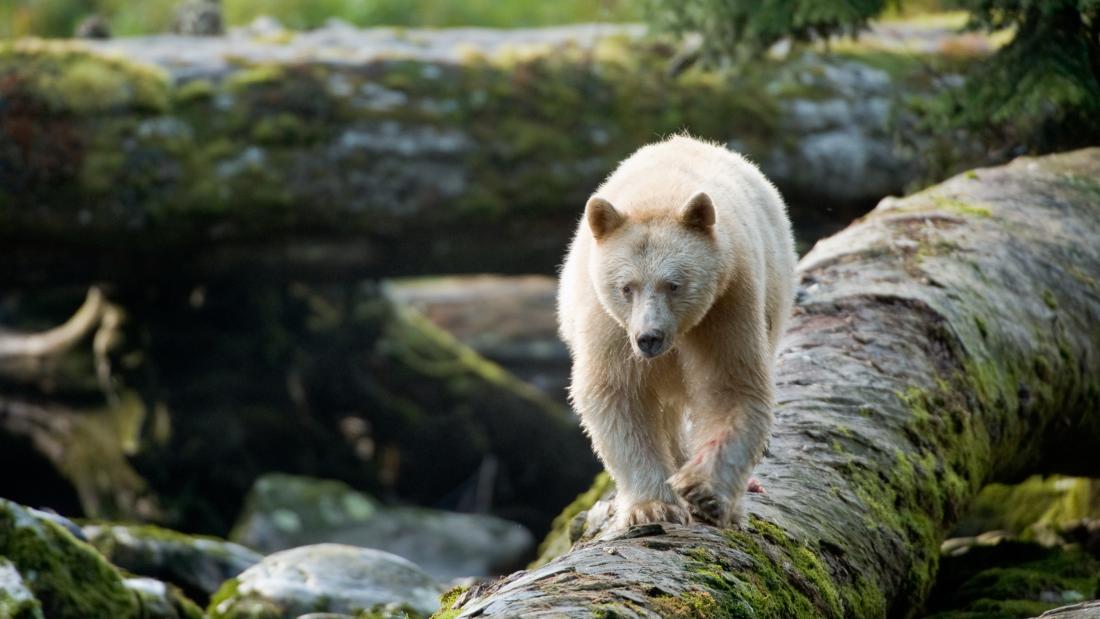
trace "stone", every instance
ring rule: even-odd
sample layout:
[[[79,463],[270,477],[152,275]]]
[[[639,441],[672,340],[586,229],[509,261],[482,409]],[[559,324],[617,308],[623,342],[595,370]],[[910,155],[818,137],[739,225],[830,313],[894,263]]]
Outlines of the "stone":
[[[156,578],[175,584],[195,599],[205,600],[219,588],[223,582],[236,576],[262,559],[262,555],[243,546],[212,537],[187,535],[149,525],[104,524],[85,525],[84,532],[92,545],[114,564],[138,575]]]
[[[241,516],[231,535],[232,540],[266,553],[311,543],[335,542],[391,552],[414,562],[435,578],[445,582],[460,577],[493,575],[522,566],[534,543],[532,535],[520,525],[488,515],[458,513],[415,507],[388,507],[340,482],[277,474],[260,477],[252,488]]]
[[[308,613],[339,613],[351,615],[370,612],[402,611],[426,616],[438,609],[442,588],[427,574],[410,561],[386,552],[338,544],[319,544],[291,549],[273,554],[225,584],[211,603],[208,612],[212,619],[256,619],[295,618]]]

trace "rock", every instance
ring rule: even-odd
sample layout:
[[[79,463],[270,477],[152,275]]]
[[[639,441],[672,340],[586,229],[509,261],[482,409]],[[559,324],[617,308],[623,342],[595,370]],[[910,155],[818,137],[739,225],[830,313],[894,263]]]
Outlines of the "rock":
[[[13,564],[7,559],[0,555],[0,617],[7,619],[44,619],[40,603],[34,596]]]
[[[493,516],[458,513],[414,507],[388,507],[340,482],[275,474],[258,479],[250,493],[241,516],[231,535],[231,539],[266,553],[311,543],[335,542],[391,552],[415,563],[437,580],[446,581],[461,577],[494,575],[522,566],[534,544],[532,535],[522,526]]]
[[[197,606],[172,586],[158,580],[150,578],[126,578],[123,584],[139,599],[142,619],[203,619],[203,613]]]
[[[77,539],[81,541],[89,541],[81,528],[71,520],[51,510],[30,508],[26,508],[36,517],[51,521],[65,529]]]
[[[1100,619],[1100,600],[1093,600],[1088,602],[1083,602],[1047,611],[1038,617],[1041,619]]]
[[[236,576],[262,559],[261,555],[243,546],[211,537],[187,535],[149,525],[93,524],[83,528],[91,544],[115,565],[135,574],[167,581],[179,587],[193,599],[205,601],[227,580]]]
[[[441,588],[433,579],[411,562],[386,552],[337,544],[320,544],[291,549],[273,554],[226,583],[213,599],[207,611],[212,619],[292,619],[304,614],[321,612],[349,614],[405,610],[411,614],[426,616],[437,610]]]
[[[24,608],[25,617],[45,616],[51,619],[85,619],[91,617],[109,617],[113,619],[198,619],[202,612],[176,590],[152,579],[128,579],[89,545],[77,539],[57,523],[13,502],[0,499],[0,575],[0,589]],[[27,591],[32,595],[34,602],[27,601]]]

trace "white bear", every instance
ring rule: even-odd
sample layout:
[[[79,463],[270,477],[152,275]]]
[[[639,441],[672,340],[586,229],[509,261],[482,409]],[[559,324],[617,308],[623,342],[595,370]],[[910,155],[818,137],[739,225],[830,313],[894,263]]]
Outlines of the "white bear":
[[[796,257],[789,219],[781,195],[753,164],[724,148],[682,135],[641,148],[622,163],[589,199],[561,273],[558,301],[560,332],[570,350],[573,363],[570,396],[595,449],[617,485],[616,528],[656,521],[683,523],[698,520],[726,527],[737,523],[751,471],[762,456],[772,424],[773,368],[777,344],[791,309]]]

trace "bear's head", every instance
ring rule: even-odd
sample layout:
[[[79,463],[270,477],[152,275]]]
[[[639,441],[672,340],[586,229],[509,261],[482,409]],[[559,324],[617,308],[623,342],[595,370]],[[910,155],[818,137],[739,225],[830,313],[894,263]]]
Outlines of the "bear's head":
[[[604,199],[595,195],[586,203],[585,218],[595,242],[593,257],[589,267],[599,300],[605,310],[626,330],[633,352],[642,359],[656,358],[674,347],[677,339],[700,322],[715,302],[723,270],[714,234],[715,210],[712,200],[706,193],[698,192],[676,207],[642,217],[631,217]]]

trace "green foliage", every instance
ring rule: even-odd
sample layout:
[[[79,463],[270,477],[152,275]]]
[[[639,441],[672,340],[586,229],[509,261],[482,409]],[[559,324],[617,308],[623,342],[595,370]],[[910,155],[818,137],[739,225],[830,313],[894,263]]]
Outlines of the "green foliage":
[[[709,51],[737,60],[744,60],[758,55],[780,40],[789,37],[802,42],[835,34],[854,34],[888,6],[887,0],[769,0],[762,2],[754,0],[647,0],[647,9],[650,17],[658,27],[678,33],[700,32]]]
[[[1100,134],[1100,2],[1089,0],[955,0],[949,5],[970,11],[969,30],[1012,32],[1014,38],[986,61],[973,66],[965,85],[920,106],[927,123],[941,129],[963,129],[983,134],[983,143],[992,143],[1008,155],[1015,149],[1041,152],[1093,143]],[[774,43],[787,38],[803,41],[854,33],[885,11],[922,3],[914,0],[729,0],[647,0],[651,20],[661,29],[675,33],[701,32],[708,56],[741,65],[764,54]]]
[[[1085,0],[1049,0],[1042,2],[1027,0],[964,0],[963,5],[972,12],[970,28],[990,31],[1014,28],[1015,38],[987,62],[975,69],[959,101],[957,118],[963,125],[978,127],[991,124],[995,127],[1011,124],[1033,150],[1050,150],[1057,147],[1082,145],[1092,142],[1100,130],[1100,2]]]

